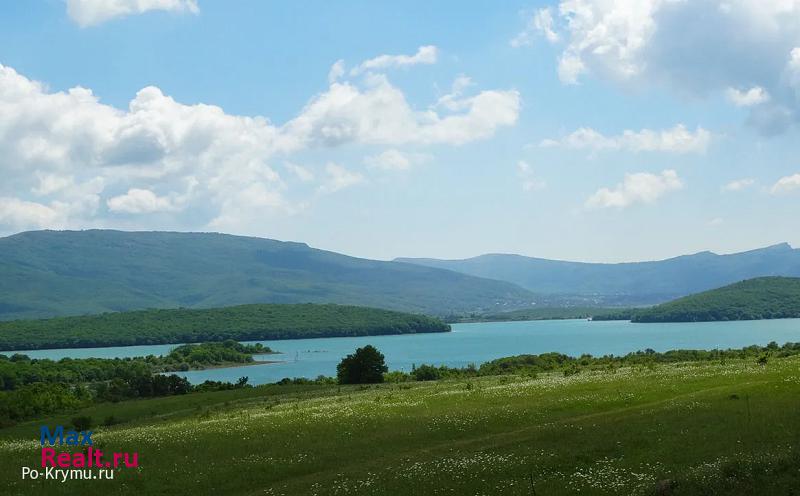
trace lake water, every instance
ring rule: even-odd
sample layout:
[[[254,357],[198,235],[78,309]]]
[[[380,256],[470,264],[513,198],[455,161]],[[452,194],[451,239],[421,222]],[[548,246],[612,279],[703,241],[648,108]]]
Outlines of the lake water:
[[[521,354],[536,354],[554,351],[576,356],[586,353],[594,355],[619,354],[650,348],[655,350],[737,348],[753,344],[800,342],[800,319],[698,323],[640,324],[622,321],[594,322],[583,320],[572,320],[455,324],[450,333],[263,341],[257,341],[282,354],[265,356],[260,359],[282,361],[278,363],[178,373],[195,383],[207,380],[235,381],[242,376],[248,376],[251,384],[275,382],[285,377],[315,377],[319,375],[335,376],[336,366],[344,356],[367,344],[372,344],[385,354],[389,369],[409,371],[414,364],[465,366],[471,363],[479,364],[497,358]],[[35,358],[94,357],[109,358],[164,354],[177,345],[19,351]]]

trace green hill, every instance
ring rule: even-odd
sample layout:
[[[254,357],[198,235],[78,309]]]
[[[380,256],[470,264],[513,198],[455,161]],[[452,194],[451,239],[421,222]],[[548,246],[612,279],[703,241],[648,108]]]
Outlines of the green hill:
[[[447,332],[451,328],[439,320],[424,316],[370,308],[334,305],[296,304],[261,304],[212,309],[164,309],[102,314],[100,315],[0,322],[0,350],[117,346],[233,340],[259,340],[417,333],[426,332]]]
[[[705,321],[750,320],[800,317],[800,278],[776,277],[763,277],[743,281],[720,288],[692,295],[646,309],[634,311],[631,319],[635,322],[682,322]]]
[[[330,303],[365,306],[438,315],[525,307],[535,298],[532,293],[510,283],[491,280],[445,270],[403,263],[362,259],[311,248],[306,244],[209,233],[89,231],[36,231],[0,238],[0,320],[39,318],[155,308],[210,308],[253,303]]]

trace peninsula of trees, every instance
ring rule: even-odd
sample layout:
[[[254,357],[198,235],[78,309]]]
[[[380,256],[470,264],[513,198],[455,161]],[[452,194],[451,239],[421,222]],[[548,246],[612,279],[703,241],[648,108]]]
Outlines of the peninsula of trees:
[[[0,322],[0,350],[15,350],[139,345],[178,343],[215,342],[231,339],[240,341],[378,335],[435,332],[447,332],[451,327],[437,319],[425,316],[371,308],[328,304],[255,304],[211,309],[166,309],[111,313],[87,316]]]
[[[716,289],[692,295],[649,308],[630,310],[622,313],[634,322],[654,323],[659,322],[693,322],[773,319],[800,317],[800,278],[780,277],[761,277],[743,281]]]

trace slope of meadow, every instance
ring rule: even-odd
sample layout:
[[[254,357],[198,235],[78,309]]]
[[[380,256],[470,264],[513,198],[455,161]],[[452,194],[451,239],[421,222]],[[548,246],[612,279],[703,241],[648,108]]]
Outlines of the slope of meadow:
[[[447,381],[356,387],[268,387],[95,406],[83,413],[97,417],[115,413],[125,424],[95,430],[95,444],[106,451],[139,451],[140,469],[120,469],[115,481],[21,481],[20,466],[39,464],[38,425],[67,420],[55,418],[0,430],[0,494],[84,494],[307,495],[486,494],[498,495],[635,494],[790,494],[800,481],[798,449],[800,430],[800,358],[771,358],[764,366],[751,359],[586,371],[574,375],[500,376]]]

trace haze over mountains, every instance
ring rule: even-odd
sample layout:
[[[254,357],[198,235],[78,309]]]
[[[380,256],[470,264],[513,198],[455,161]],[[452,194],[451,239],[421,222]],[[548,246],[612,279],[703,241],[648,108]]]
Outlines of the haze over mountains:
[[[351,257],[297,243],[211,233],[129,232],[106,230],[79,231],[33,231],[0,238],[0,320],[86,314],[152,308],[206,308],[252,303],[341,303],[439,315],[498,312],[535,306],[608,305],[648,305],[754,277],[771,275],[800,276],[800,252],[786,244],[730,255],[718,255],[707,252],[655,262],[608,264],[555,261],[512,255],[488,255],[462,260],[406,259],[379,261]]]
[[[611,264],[558,261],[507,254],[489,254],[461,260],[401,258],[395,260],[424,266],[452,270],[466,274],[511,282],[535,293],[581,297],[597,304],[644,305],[658,303],[690,294],[715,288],[746,279],[763,276],[800,276],[800,250],[793,249],[787,242],[763,248],[734,254],[720,255],[708,251],[659,261]]]

